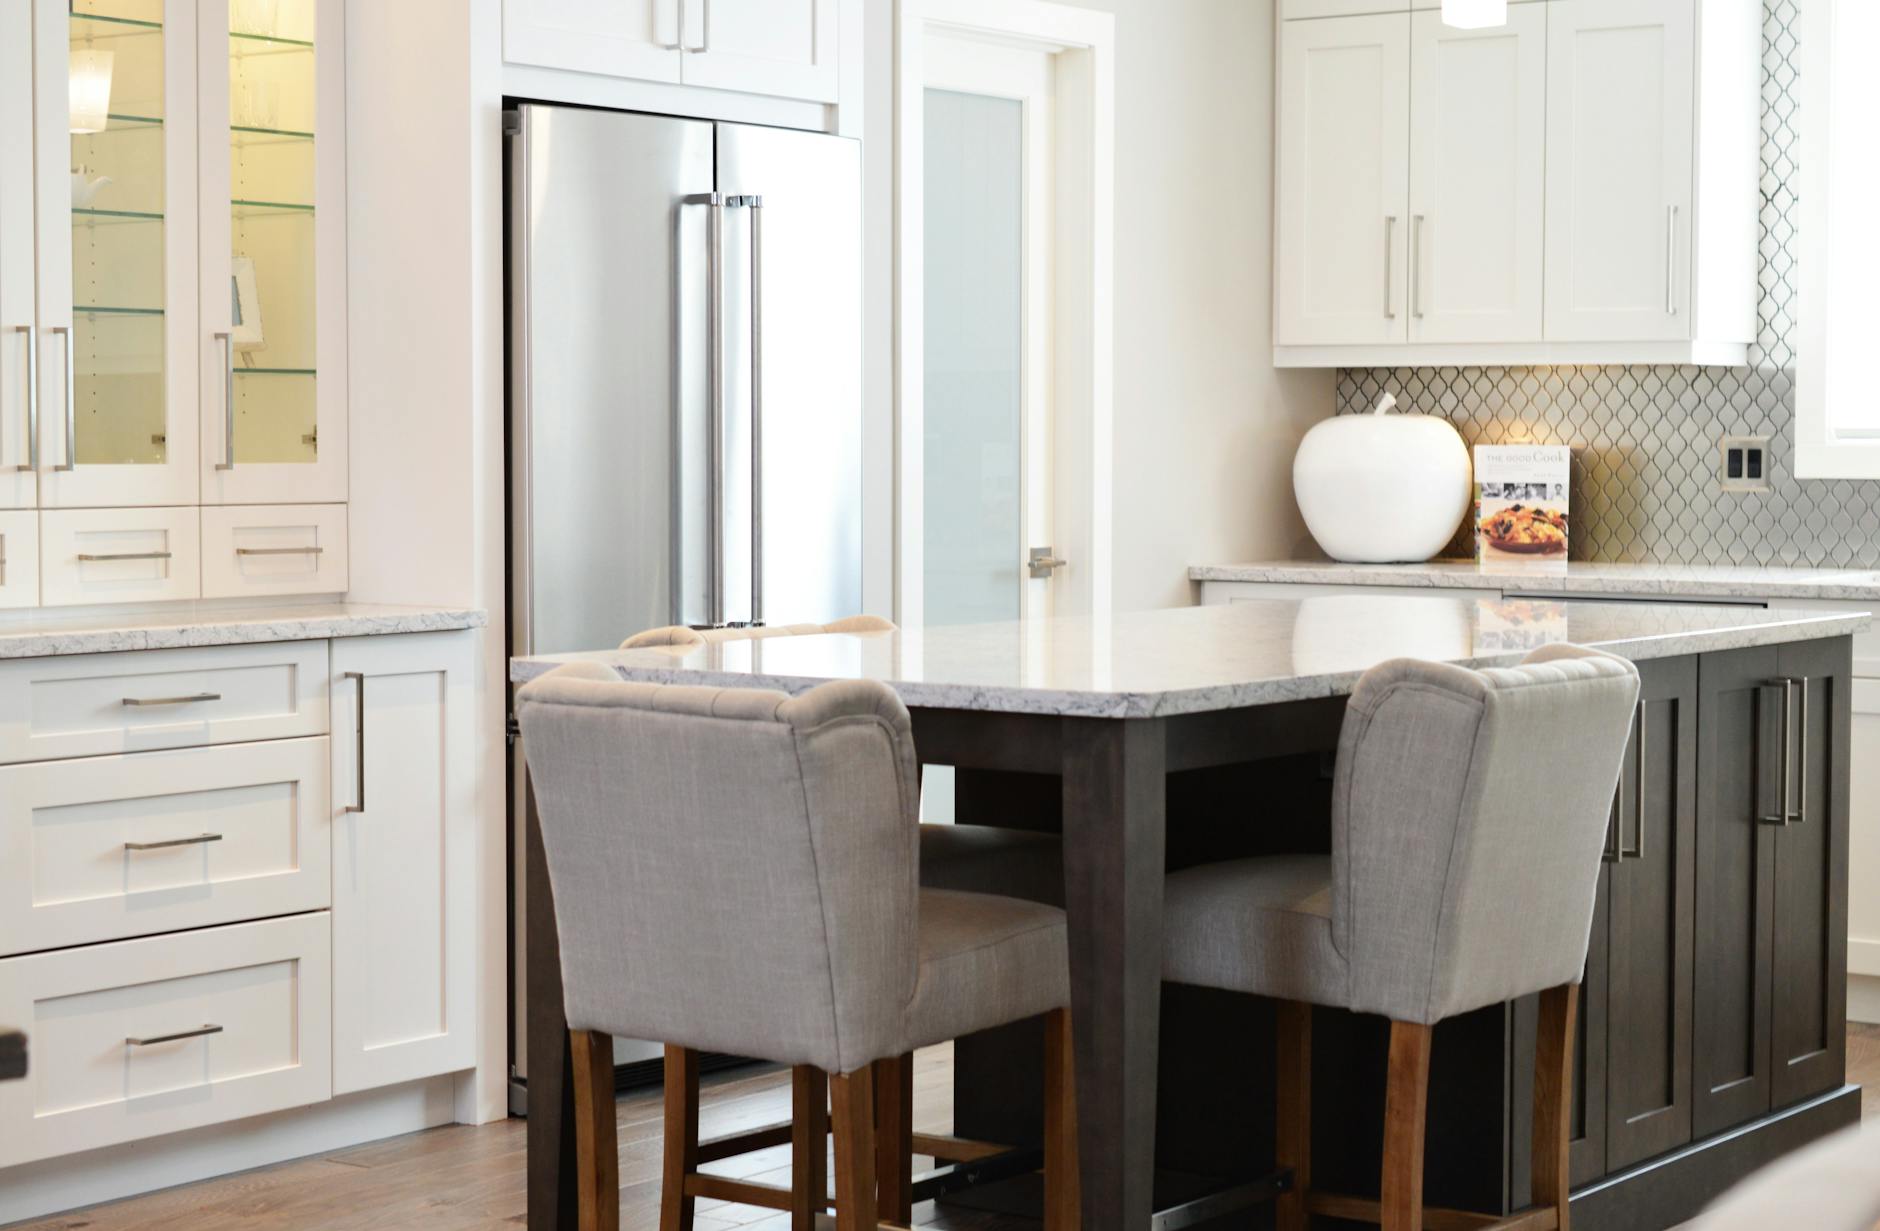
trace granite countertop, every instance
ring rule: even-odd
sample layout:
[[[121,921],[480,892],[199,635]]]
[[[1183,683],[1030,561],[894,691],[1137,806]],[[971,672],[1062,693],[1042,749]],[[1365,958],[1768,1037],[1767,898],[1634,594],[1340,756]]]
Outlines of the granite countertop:
[[[793,694],[830,679],[875,678],[889,682],[910,706],[1119,718],[1173,715],[1346,694],[1364,670],[1391,657],[1412,656],[1478,667],[1513,664],[1542,643],[1565,641],[1594,645],[1636,660],[1853,634],[1870,623],[1863,614],[1752,609],[1742,607],[1388,596],[1355,593],[1114,615],[713,643],[706,646],[596,651],[512,659],[511,680],[527,681],[567,661],[599,661],[630,681],[776,688]]]
[[[118,651],[320,639],[463,629],[483,626],[486,613],[471,608],[385,605],[338,602],[252,605],[202,603],[172,604],[129,612],[75,616],[41,610],[0,614],[0,659]]]
[[[1705,598],[1835,600],[1880,603],[1880,571],[1806,568],[1574,562],[1490,562],[1442,559],[1416,564],[1352,564],[1328,561],[1284,561],[1192,566],[1188,574],[1193,581],[1454,588],[1517,591],[1550,595],[1601,595]]]

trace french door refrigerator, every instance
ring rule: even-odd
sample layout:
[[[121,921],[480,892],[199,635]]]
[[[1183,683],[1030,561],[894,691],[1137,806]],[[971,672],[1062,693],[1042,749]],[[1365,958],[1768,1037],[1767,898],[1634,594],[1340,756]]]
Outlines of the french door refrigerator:
[[[852,140],[804,132],[634,113],[527,104],[508,113],[510,628],[517,655],[608,648],[648,626],[825,622],[860,611],[860,185],[858,145]],[[518,744],[512,766],[513,1063],[526,1082],[523,844],[526,772]],[[656,1054],[645,1045],[618,1050],[622,1064]]]

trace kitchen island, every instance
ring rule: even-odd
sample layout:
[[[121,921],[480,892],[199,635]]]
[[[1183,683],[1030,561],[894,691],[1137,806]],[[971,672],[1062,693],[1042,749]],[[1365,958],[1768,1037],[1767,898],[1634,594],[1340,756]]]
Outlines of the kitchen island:
[[[1851,637],[1868,623],[1859,613],[1349,595],[1121,615],[516,659],[511,678],[522,682],[572,658],[604,662],[628,680],[805,689],[830,678],[884,679],[911,708],[922,761],[958,767],[958,818],[1062,830],[1069,916],[1086,1227],[1133,1229],[1215,1180],[1257,1183],[1271,1159],[1272,1015],[1263,1003],[1160,983],[1162,877],[1168,867],[1267,851],[1326,849],[1330,796],[1325,772],[1350,688],[1365,669],[1402,654],[1481,666],[1509,664],[1551,640],[1599,646],[1639,662],[1645,691],[1618,793],[1589,956],[1575,1104],[1574,1215],[1580,1227],[1660,1227],[1679,1222],[1743,1172],[1858,1117],[1858,1092],[1844,1084],[1847,746]],[[1447,1021],[1437,1029],[1428,1162],[1430,1202],[1500,1215],[1526,1205],[1534,1005],[1517,1001]],[[565,1041],[549,888],[534,834],[529,840],[531,1226],[572,1226],[571,1095],[560,1075]],[[1382,1021],[1320,1010],[1315,1023],[1315,1178],[1345,1192],[1374,1191],[1382,1104]],[[1033,1136],[1034,1039],[1021,1026],[957,1044],[956,1133],[1022,1142]]]

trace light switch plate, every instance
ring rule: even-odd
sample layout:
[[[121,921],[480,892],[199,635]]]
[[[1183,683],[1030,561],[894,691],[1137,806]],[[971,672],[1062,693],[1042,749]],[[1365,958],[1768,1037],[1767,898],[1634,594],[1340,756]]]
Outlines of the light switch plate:
[[[1721,442],[1718,463],[1719,490],[1736,493],[1767,492],[1771,490],[1769,475],[1769,436],[1725,436]]]

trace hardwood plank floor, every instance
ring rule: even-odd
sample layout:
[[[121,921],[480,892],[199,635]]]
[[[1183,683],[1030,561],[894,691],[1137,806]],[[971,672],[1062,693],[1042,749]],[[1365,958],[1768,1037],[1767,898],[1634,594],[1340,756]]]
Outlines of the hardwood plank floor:
[[[417,1226],[432,1231],[510,1231],[525,1224],[525,1122],[514,1119],[484,1126],[448,1126],[15,1225],[9,1231],[360,1231]],[[653,1231],[657,1226],[660,1168],[661,1095],[654,1088],[629,1092],[618,1103],[622,1231]],[[701,1135],[711,1137],[782,1121],[790,1112],[789,1070],[748,1068],[707,1076],[702,1083]],[[950,1043],[921,1051],[915,1061],[915,1132],[944,1134],[952,1130]],[[1863,1115],[1880,1117],[1880,1024],[1849,1026],[1848,1080],[1863,1086]],[[695,1231],[788,1231],[788,1216],[771,1210],[701,1200]],[[1036,1231],[1036,1222],[926,1204],[915,1208],[915,1224],[941,1231]],[[791,1151],[787,1145],[707,1165],[707,1172],[787,1184]]]

